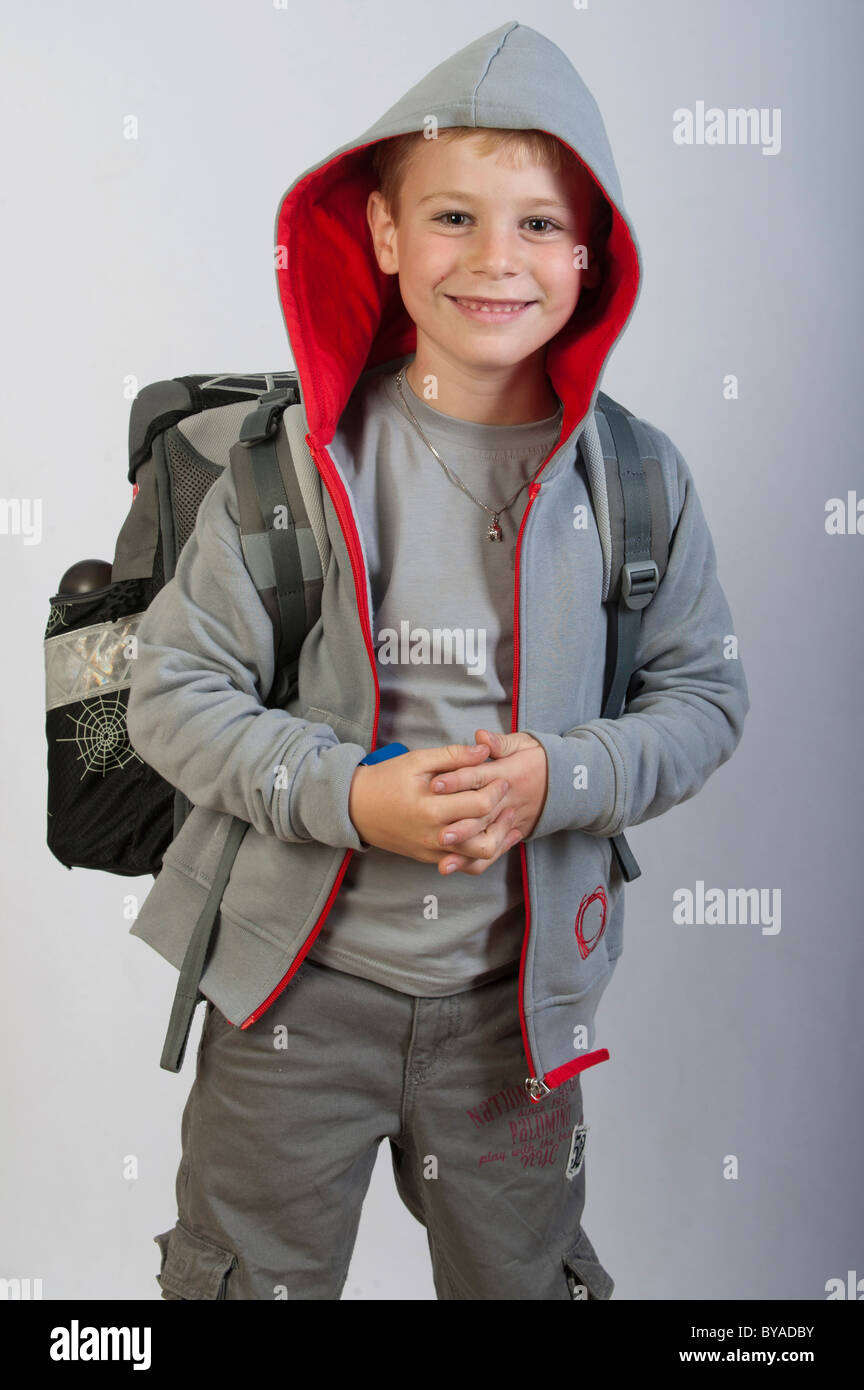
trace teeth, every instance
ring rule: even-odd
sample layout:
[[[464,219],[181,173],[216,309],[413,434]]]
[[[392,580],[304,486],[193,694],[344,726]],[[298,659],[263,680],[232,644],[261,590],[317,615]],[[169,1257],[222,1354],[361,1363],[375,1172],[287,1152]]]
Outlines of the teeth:
[[[479,310],[483,312],[514,312],[524,307],[524,303],[521,302],[513,304],[497,304],[493,305],[480,303],[473,301],[458,298],[456,302],[472,309]]]

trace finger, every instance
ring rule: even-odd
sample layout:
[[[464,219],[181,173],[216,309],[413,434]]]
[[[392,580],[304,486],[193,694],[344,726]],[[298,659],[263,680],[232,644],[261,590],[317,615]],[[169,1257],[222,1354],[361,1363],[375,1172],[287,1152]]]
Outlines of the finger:
[[[475,815],[463,815],[441,824],[438,833],[438,843],[442,848],[454,847],[471,838],[478,836],[489,827],[502,812],[504,808],[503,804],[509,790],[509,783],[501,779],[493,779],[475,796],[468,792],[458,795],[459,809],[466,811],[475,810]],[[454,815],[449,806],[456,806],[454,801],[442,804],[442,813]],[[451,837],[448,841],[445,836]]]
[[[437,794],[479,790],[499,779],[507,780],[505,772],[498,764],[496,760],[487,760],[485,763],[448,772],[439,768],[435,770],[430,779],[430,790]]]
[[[443,746],[414,750],[415,766],[417,771],[432,774],[454,770],[461,767],[478,765],[487,759],[490,751],[487,745],[470,745],[451,744]]]
[[[495,857],[503,841],[513,828],[515,817],[515,808],[509,807],[500,812],[496,819],[481,827],[476,833],[466,836],[450,845],[442,843],[440,847],[458,857],[489,860]]]
[[[479,840],[500,816],[506,817],[502,824],[513,824],[515,813],[512,805],[502,809],[498,805],[486,816],[467,817],[463,820],[454,820],[440,828],[438,839],[439,848],[450,849],[458,853],[465,853],[465,846]]]
[[[484,744],[490,748],[490,754],[494,757],[503,755],[506,750],[506,743],[505,736],[498,733],[483,729],[475,730],[475,742]]]
[[[522,838],[522,832],[518,829],[510,831],[506,836],[500,849],[491,859],[479,859],[469,858],[463,855],[449,855],[444,858],[439,865],[439,871],[445,875],[456,871],[460,871],[476,875],[483,872],[503,854],[509,852]],[[452,864],[452,868],[447,867]]]

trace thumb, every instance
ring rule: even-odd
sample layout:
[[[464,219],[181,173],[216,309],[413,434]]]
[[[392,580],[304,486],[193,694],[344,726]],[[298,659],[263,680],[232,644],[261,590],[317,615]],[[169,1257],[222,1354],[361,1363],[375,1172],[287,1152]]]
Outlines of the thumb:
[[[476,732],[477,739],[484,742],[484,746],[489,746],[491,757],[503,757],[517,751],[519,735],[511,733],[506,735],[498,732],[479,728]]]
[[[417,751],[423,754],[422,770],[432,772],[443,772],[447,769],[442,765],[442,751],[454,769],[473,763],[478,763],[484,761],[490,751],[485,744],[471,745],[450,744],[443,747],[429,748]]]

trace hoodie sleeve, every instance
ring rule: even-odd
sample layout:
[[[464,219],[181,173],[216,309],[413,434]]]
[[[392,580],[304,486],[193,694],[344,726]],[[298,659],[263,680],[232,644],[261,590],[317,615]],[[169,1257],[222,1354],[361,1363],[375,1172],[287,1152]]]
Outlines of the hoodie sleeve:
[[[637,692],[618,719],[596,718],[559,735],[528,729],[547,753],[548,786],[545,804],[528,841],[566,828],[601,836],[615,836],[629,827],[660,815],[696,794],[711,774],[730,757],[739,742],[750,703],[745,676],[739,658],[726,655],[728,637],[735,634],[730,609],[718,579],[715,548],[689,468],[667,435],[643,422],[662,443],[661,456],[674,454],[681,508],[672,532],[667,569],[654,597],[643,613],[632,688]]]
[[[226,467],[200,505],[194,530],[181,551],[174,577],[158,592],[140,621],[136,659],[133,663],[126,722],[132,746],[146,762],[197,806],[238,816],[261,832],[289,842],[316,841],[361,852],[370,848],[361,841],[347,811],[353,773],[368,751],[359,744],[341,743],[330,725],[308,721],[262,704],[261,691],[268,692],[274,675],[273,627],[242,557],[236,492],[230,467]]]

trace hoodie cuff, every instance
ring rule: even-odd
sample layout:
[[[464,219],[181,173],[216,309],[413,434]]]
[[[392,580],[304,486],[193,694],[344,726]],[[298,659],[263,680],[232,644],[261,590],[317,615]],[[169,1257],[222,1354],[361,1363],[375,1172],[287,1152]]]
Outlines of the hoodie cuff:
[[[531,729],[526,729],[543,747],[547,756],[548,784],[546,799],[535,827],[524,839],[528,841],[563,830],[577,829],[596,834],[611,834],[615,829],[617,777],[612,756],[603,740],[588,729],[583,728],[562,736]]]
[[[340,742],[334,745],[313,747],[302,760],[290,786],[288,813],[291,830],[299,840],[311,840],[341,848],[364,852],[372,847],[361,840],[349,814],[349,801],[352,779],[357,767],[367,755],[367,750],[360,745]]]

